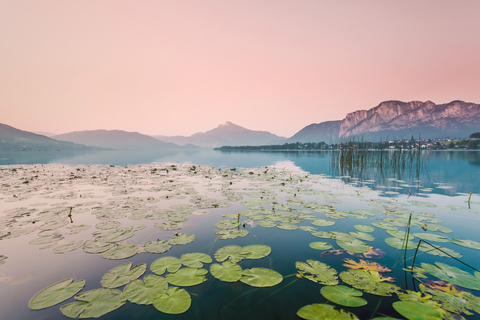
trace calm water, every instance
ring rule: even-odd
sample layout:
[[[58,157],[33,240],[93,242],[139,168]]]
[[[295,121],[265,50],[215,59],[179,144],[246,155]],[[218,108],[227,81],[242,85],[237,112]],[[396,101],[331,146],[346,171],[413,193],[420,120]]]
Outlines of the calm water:
[[[285,277],[280,284],[267,288],[255,288],[239,282],[229,283],[220,281],[208,273],[206,282],[186,289],[192,298],[192,305],[186,313],[179,315],[162,314],[152,306],[141,306],[128,302],[120,308],[101,317],[107,319],[298,319],[296,312],[305,305],[316,303],[330,303],[320,293],[321,285],[305,279],[297,280],[295,262],[313,259],[329,265],[340,273],[348,270],[343,264],[345,259],[377,261],[393,270],[385,275],[395,277],[395,284],[403,289],[418,290],[419,283],[404,271],[403,252],[386,245],[385,238],[391,237],[384,229],[376,227],[370,234],[376,239],[365,243],[386,252],[383,257],[366,259],[359,254],[319,255],[323,252],[308,247],[311,242],[322,241],[330,243],[334,249],[341,249],[333,239],[318,238],[306,231],[261,227],[248,210],[258,212],[266,217],[273,212],[310,210],[312,217],[336,221],[334,226],[315,228],[320,231],[355,232],[354,224],[368,225],[397,217],[391,212],[413,212],[424,217],[434,214],[433,222],[452,229],[451,233],[430,232],[450,238],[467,239],[480,242],[477,226],[480,218],[480,152],[433,152],[428,154],[428,165],[420,169],[347,172],[332,167],[329,152],[279,152],[227,153],[209,150],[195,152],[164,154],[113,151],[82,154],[2,154],[0,161],[2,187],[0,191],[0,233],[12,228],[28,228],[35,219],[40,229],[14,238],[0,238],[0,254],[8,257],[0,267],[0,319],[67,319],[59,310],[60,306],[77,301],[72,298],[55,306],[37,311],[28,309],[28,301],[41,289],[65,278],[84,279],[88,282],[82,292],[100,288],[102,276],[112,268],[126,262],[150,264],[161,256],[180,257],[183,253],[198,252],[209,254],[215,264],[214,253],[223,246],[261,244],[271,246],[271,254],[259,260],[244,260],[238,264],[244,269],[260,267],[274,270]],[[59,212],[58,217],[65,220],[70,206],[74,206],[73,223],[53,229],[64,236],[63,242],[94,239],[92,232],[98,231],[94,225],[106,220],[119,221],[122,228],[143,224],[145,228],[135,232],[133,237],[123,241],[141,246],[147,241],[173,238],[176,231],[187,234],[195,234],[195,241],[184,245],[176,245],[163,254],[140,253],[124,260],[107,260],[96,254],[86,254],[81,248],[61,254],[54,254],[51,247],[39,249],[43,245],[30,245],[31,241],[38,238],[45,215],[40,212]],[[200,215],[190,214],[179,230],[166,231],[155,228],[152,224],[165,220],[133,219],[129,217],[135,209],[147,209],[149,213],[159,209],[174,211],[175,205],[189,205],[193,211],[205,207],[208,213]],[[399,300],[397,296],[385,297],[364,293],[367,305],[359,308],[335,307],[352,312],[362,320],[386,315],[402,318],[392,307],[392,303]],[[217,239],[215,223],[224,218],[225,214],[243,212],[241,220],[249,233],[244,237],[225,240]],[[461,261],[478,268],[480,264],[479,250],[444,242],[431,242],[461,254]],[[333,206],[337,212],[353,212],[365,209],[374,214],[361,219],[351,214],[345,219],[333,219],[309,207],[309,203]],[[420,252],[414,264],[442,262],[472,273],[471,269],[452,259]],[[125,212],[125,216],[101,217],[95,214],[96,209],[116,205],[124,209],[110,209]],[[89,229],[76,234],[68,234],[71,225],[90,225]],[[227,199],[227,206],[216,208],[208,203]],[[312,226],[311,220],[294,221],[297,226]],[[411,264],[414,250],[408,250],[406,264]],[[419,225],[413,225],[411,233],[423,232]],[[181,164],[178,169],[167,171],[171,163]],[[464,319],[479,319],[479,314],[475,312]],[[26,185],[23,180],[35,175],[39,176]],[[12,214],[32,211],[13,219]],[[473,192],[471,203],[466,203],[469,192]],[[190,170],[192,164],[196,164],[197,175]],[[475,296],[480,296],[480,291],[470,290]],[[267,199],[276,202],[274,210]],[[219,171],[206,166],[225,169]],[[203,267],[209,271],[210,263]],[[151,172],[156,167],[160,173]],[[152,273],[148,267],[146,275]]]

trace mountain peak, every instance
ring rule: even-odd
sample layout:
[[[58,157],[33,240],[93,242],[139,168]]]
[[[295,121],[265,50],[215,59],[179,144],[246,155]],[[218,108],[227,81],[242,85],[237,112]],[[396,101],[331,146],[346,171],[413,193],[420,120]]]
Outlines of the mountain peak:
[[[232,127],[238,127],[238,125],[236,125],[233,123],[229,121],[226,121],[225,124],[221,124],[217,127],[219,128]]]

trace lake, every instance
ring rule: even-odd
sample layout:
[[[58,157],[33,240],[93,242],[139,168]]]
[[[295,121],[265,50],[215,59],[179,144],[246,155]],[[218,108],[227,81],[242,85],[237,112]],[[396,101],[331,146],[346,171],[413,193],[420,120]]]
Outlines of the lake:
[[[331,152],[225,152],[202,150],[174,153],[123,151],[106,151],[87,153],[12,153],[0,155],[0,319],[63,319],[101,315],[101,319],[312,319],[321,312],[336,319],[372,319],[390,316],[399,319],[409,319],[428,314],[435,319],[478,319],[480,310],[480,238],[477,229],[480,213],[480,152],[458,151],[424,152],[424,165],[399,169],[373,166],[365,169],[332,165]],[[42,290],[65,279],[76,281],[70,289],[61,288]],[[414,272],[406,271],[415,259]]]

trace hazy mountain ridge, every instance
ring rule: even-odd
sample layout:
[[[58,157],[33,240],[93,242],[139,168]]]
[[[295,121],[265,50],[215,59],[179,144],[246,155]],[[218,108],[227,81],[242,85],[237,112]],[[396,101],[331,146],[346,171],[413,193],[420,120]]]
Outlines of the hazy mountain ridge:
[[[75,143],[56,140],[43,135],[21,130],[5,124],[0,124],[0,151],[7,151],[30,150],[53,150],[66,149],[70,150],[77,149],[91,149],[84,145],[75,144]]]
[[[169,137],[165,136],[153,136],[153,137],[163,141],[173,142],[181,145],[188,143],[204,147],[217,147],[229,145],[231,146],[248,145],[260,145],[269,144],[276,140],[283,140],[286,138],[278,136],[267,131],[260,131],[250,130],[228,121],[224,124],[222,124],[215,128],[205,132],[198,132],[188,137],[184,136],[173,136]]]
[[[290,138],[284,142],[319,142],[334,143],[338,139],[340,127],[342,121],[338,120],[336,121],[328,121],[309,125],[303,128]]]
[[[123,149],[152,149],[150,148],[159,149],[175,149],[180,147],[173,143],[169,143],[161,141],[150,136],[144,135],[137,132],[130,132],[119,130],[103,130],[99,130],[77,131],[54,136],[53,138],[62,141],[66,141],[104,148]]]

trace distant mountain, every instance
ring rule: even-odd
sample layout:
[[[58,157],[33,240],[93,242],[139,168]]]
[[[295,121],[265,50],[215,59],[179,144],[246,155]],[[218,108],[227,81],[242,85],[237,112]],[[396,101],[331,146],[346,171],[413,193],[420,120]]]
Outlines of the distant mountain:
[[[398,101],[386,101],[371,109],[356,111],[348,114],[342,121],[339,132],[339,137],[362,136],[369,140],[384,138],[395,139],[410,138],[413,134],[416,138],[419,134],[422,138],[463,137],[467,137],[472,133],[480,130],[480,105],[456,100],[449,103],[438,105],[430,101],[423,102],[419,101],[404,102]]]
[[[231,122],[227,122],[209,131],[196,133],[188,137],[182,136],[173,136],[169,137],[165,136],[153,136],[156,138],[163,141],[171,142],[183,145],[188,143],[204,147],[238,146],[243,145],[250,145],[254,146],[261,145],[270,144],[275,140],[282,140],[286,139],[266,131],[258,131],[250,130],[240,126],[236,125]]]
[[[328,121],[309,125],[305,127],[298,132],[290,138],[285,141],[286,142],[324,142],[329,144],[337,141],[338,139],[340,126],[342,121],[338,120],[339,121]]]
[[[169,143],[161,141],[152,137],[135,132],[128,132],[120,130],[92,130],[90,131],[77,131],[54,136],[53,138],[58,140],[84,144],[86,145],[100,147],[104,148],[123,149],[176,149],[180,147],[173,143]]]
[[[0,124],[0,151],[14,151],[23,150],[27,151],[36,150],[81,150],[92,149],[83,145],[79,145],[71,142],[60,141],[41,135],[26,131],[20,130],[5,124]]]
[[[32,133],[49,137],[53,137],[53,136],[57,135],[57,134],[49,132],[48,132],[32,131]]]

